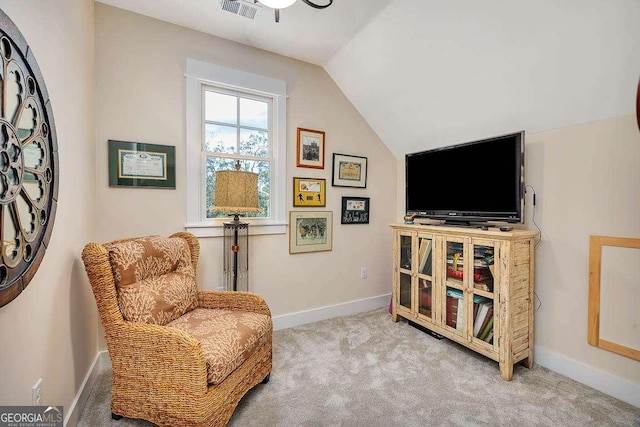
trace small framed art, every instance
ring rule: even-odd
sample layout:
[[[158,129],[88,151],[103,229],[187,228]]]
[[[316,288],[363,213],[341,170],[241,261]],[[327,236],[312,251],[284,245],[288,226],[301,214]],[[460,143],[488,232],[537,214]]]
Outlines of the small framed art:
[[[296,166],[309,168],[324,169],[325,147],[325,132],[321,131],[302,128],[297,128]]]
[[[326,204],[326,179],[304,178],[293,177],[293,207],[324,207]]]
[[[330,251],[332,248],[332,217],[333,213],[330,211],[318,211],[314,212],[302,211],[290,211],[290,217],[289,230],[290,238],[289,253],[293,254],[324,251]]]
[[[122,141],[108,140],[109,187],[132,187],[165,188],[175,189],[175,146],[170,146]]]
[[[341,224],[369,224],[369,211],[370,199],[366,197],[342,197]]]
[[[366,188],[367,168],[367,157],[356,156],[334,153],[333,156],[333,169],[332,186],[347,187]]]

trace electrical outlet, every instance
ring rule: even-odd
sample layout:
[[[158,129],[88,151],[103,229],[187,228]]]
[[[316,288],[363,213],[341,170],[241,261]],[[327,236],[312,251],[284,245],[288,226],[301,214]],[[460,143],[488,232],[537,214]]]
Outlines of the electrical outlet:
[[[41,377],[35,384],[32,388],[32,405],[37,406],[43,405],[42,404],[42,393],[43,381]]]
[[[361,279],[366,279],[367,277],[368,272],[367,271],[367,267],[362,267],[361,269],[361,273],[360,275]]]

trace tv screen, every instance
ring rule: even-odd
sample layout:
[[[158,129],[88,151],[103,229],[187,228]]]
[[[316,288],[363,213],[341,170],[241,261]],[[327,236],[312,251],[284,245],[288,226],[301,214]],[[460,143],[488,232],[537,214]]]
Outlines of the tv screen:
[[[524,186],[524,131],[517,133],[461,144],[406,155],[406,210],[408,215],[414,214],[419,217],[444,220],[448,222],[473,222],[494,221],[523,222]]]

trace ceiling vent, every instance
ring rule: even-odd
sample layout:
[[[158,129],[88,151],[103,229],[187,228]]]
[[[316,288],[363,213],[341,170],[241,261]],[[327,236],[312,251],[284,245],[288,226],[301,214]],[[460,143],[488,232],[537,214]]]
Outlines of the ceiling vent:
[[[242,0],[221,0],[220,3],[222,10],[241,16],[254,20],[262,7],[259,4],[255,3],[251,0],[250,1]]]

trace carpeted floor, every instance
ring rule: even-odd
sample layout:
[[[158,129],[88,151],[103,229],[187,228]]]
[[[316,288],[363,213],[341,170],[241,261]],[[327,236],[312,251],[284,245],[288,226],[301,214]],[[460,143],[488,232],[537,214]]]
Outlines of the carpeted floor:
[[[500,378],[498,364],[448,340],[437,340],[403,322],[392,323],[386,310],[381,309],[356,315],[328,320],[274,332],[274,366],[269,384],[257,386],[244,397],[230,421],[229,426],[241,427],[262,426],[568,426],[640,426],[640,409],[536,365],[532,370],[517,366],[511,383]],[[78,425],[82,427],[118,426],[123,427],[152,425],[144,421],[127,419],[112,422],[109,408],[111,372],[107,371],[98,378]]]

